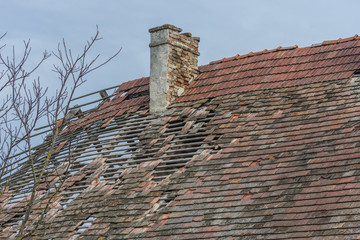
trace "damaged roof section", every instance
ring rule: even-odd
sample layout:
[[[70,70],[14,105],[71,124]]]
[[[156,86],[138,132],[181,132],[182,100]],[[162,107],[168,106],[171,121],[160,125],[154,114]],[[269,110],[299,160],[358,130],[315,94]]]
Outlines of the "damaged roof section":
[[[214,116],[214,107],[204,107],[198,110],[189,107],[172,110],[172,114],[162,118],[155,118],[145,110],[116,116],[108,125],[104,126],[104,120],[96,122],[91,126],[84,125],[72,140],[74,147],[71,152],[71,160],[68,152],[67,143],[59,142],[59,148],[51,162],[60,163],[55,173],[48,173],[48,177],[38,186],[37,208],[46,203],[54,193],[51,212],[49,219],[54,220],[74,208],[87,192],[93,196],[95,190],[96,195],[111,196],[110,192],[125,191],[130,187],[136,187],[129,191],[133,194],[145,191],[149,191],[156,186],[169,182],[169,177],[183,172],[186,165],[199,156],[203,157],[216,152],[218,148],[214,145],[214,137],[208,137],[215,130],[209,123]],[[10,238],[15,236],[21,218],[25,211],[25,202],[17,191],[23,191],[32,179],[28,176],[15,174],[16,183],[11,185],[3,203],[11,207],[5,208],[0,215],[1,223]],[[142,213],[146,216],[161,209],[174,199],[175,192],[170,191],[164,193],[158,192],[157,202],[152,199],[152,210],[148,209]],[[85,227],[90,227],[102,218],[90,215],[71,233],[71,237],[86,234]],[[56,191],[55,184],[60,179],[59,168],[67,168],[66,179],[61,186],[61,191]],[[36,221],[36,212],[32,220]],[[106,193],[100,189],[111,191]],[[61,233],[53,236],[59,236],[65,233]],[[119,90],[117,96],[122,94]],[[88,219],[92,219],[91,224]]]
[[[29,231],[38,218],[44,205],[51,199],[51,205],[35,232],[37,239],[252,239],[357,239],[360,235],[359,221],[360,205],[359,127],[360,123],[360,85],[357,72],[360,67],[360,40],[357,36],[306,48],[284,48],[225,59],[200,67],[200,73],[174,102],[160,116],[149,113],[149,77],[122,84],[110,99],[72,123],[57,143],[57,151],[52,160],[58,172],[49,172],[38,190],[36,204],[27,227]],[[0,200],[0,239],[14,239],[24,213],[27,179],[24,173],[25,164],[14,176],[14,180]],[[62,168],[67,170],[59,192],[54,188]],[[70,150],[69,139],[73,142]]]
[[[149,104],[148,83],[148,78],[142,78],[127,82],[119,86],[113,95],[103,98],[97,106],[84,112],[79,111],[80,107],[75,107],[76,115],[70,125],[63,130],[55,145],[54,159],[49,162],[51,166],[56,167],[68,162],[67,160],[73,151],[77,159],[82,155],[91,156],[92,150],[88,147],[93,145],[93,148],[98,150],[101,145],[94,142],[100,134],[105,135],[109,132],[105,126],[112,125],[108,128],[114,127],[114,123],[110,124],[117,116],[123,117],[123,115],[139,111],[142,115],[147,113]],[[21,167],[11,169],[7,178],[3,179],[6,182],[11,182],[9,189],[14,195],[11,202],[16,202],[21,200],[30,191],[32,179],[30,172],[31,166],[27,158],[26,153],[20,153],[13,157],[15,160],[13,164]],[[46,157],[44,154],[49,146],[49,142],[45,139],[44,143],[34,148],[34,154],[39,155],[39,159],[35,164],[36,171],[40,171],[43,162]],[[138,118],[138,123],[141,123],[142,118]],[[124,122],[120,120],[120,125]],[[88,134],[92,134],[90,137]]]
[[[82,127],[91,125],[96,122],[103,121],[105,125],[109,123],[117,116],[138,111],[140,109],[146,110],[149,106],[149,78],[141,78],[121,84],[115,92],[115,94],[111,101],[105,101],[96,108],[96,110],[85,116],[75,121],[73,121],[66,131],[68,130],[73,131]]]

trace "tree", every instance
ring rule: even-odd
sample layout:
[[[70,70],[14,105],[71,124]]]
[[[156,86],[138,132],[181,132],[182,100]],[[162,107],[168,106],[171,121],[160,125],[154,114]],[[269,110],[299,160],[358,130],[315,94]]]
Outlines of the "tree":
[[[55,93],[50,93],[49,89],[43,86],[42,78],[38,77],[34,78],[39,68],[51,55],[45,51],[39,61],[30,68],[28,63],[32,63],[30,41],[25,41],[20,59],[13,46],[11,56],[6,56],[3,52],[7,45],[0,46],[0,95],[2,99],[0,103],[0,213],[1,211],[1,202],[17,194],[25,197],[23,204],[24,212],[18,225],[18,230],[16,234],[16,239],[22,239],[30,236],[42,221],[52,202],[53,197],[61,188],[71,163],[72,145],[71,131],[65,132],[61,131],[68,126],[69,122],[80,113],[78,108],[70,108],[70,103],[74,96],[75,92],[86,80],[88,74],[106,64],[119,54],[120,50],[104,61],[99,63],[99,54],[89,59],[89,52],[100,39],[98,27],[93,37],[87,42],[82,50],[78,55],[74,55],[73,51],[68,48],[65,40],[58,44],[58,49],[51,54],[57,59],[58,64],[54,65],[52,70],[56,73],[59,85]],[[31,180],[22,190],[14,191],[11,184],[20,174],[31,174]],[[52,188],[41,208],[41,213],[35,206],[35,199],[45,184],[47,189]],[[68,149],[67,161],[59,163],[51,162],[58,149],[65,145]],[[47,131],[35,133],[36,128],[47,123]],[[59,145],[59,138],[66,134],[66,141]],[[37,217],[31,219],[35,212]],[[5,34],[0,39],[4,40]],[[40,145],[39,140],[43,141]]]

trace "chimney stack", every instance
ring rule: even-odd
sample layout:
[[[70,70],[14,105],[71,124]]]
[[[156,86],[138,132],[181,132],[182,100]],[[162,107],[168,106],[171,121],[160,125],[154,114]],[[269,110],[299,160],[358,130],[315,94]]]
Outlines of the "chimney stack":
[[[167,24],[161,26],[149,29],[151,37],[150,50],[151,63],[150,64],[150,112],[154,114],[161,114],[166,110],[167,106],[175,100],[198,74],[198,63],[197,58],[199,55],[198,48],[199,38],[192,37],[190,33],[179,33],[183,30],[172,25]]]

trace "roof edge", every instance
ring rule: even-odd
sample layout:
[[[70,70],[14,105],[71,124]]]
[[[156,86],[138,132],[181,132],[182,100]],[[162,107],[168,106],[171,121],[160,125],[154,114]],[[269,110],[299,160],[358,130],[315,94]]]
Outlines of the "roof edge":
[[[265,49],[263,51],[255,52],[251,52],[247,54],[243,55],[238,54],[232,57],[226,58],[224,58],[220,60],[212,61],[208,64],[205,65],[211,65],[226,62],[244,58],[251,57],[257,55],[265,54],[280,51],[297,49],[299,45],[293,45],[295,46],[284,47],[280,46],[274,49],[269,50]],[[360,38],[357,34],[353,36],[348,38],[343,38],[345,39],[340,38],[336,40],[328,40],[324,41],[321,43],[313,44],[310,46],[303,47],[301,48],[314,47],[319,47],[327,45],[332,45],[341,43],[360,39]]]

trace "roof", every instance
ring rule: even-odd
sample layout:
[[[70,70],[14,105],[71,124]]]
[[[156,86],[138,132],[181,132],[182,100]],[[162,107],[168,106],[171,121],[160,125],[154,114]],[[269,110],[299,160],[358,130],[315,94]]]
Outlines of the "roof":
[[[358,36],[327,42],[311,47],[299,48],[295,47],[283,48],[224,59],[200,67],[200,74],[169,108],[163,117],[152,116],[148,112],[148,77],[121,84],[113,98],[88,115],[74,122],[69,128],[76,133],[76,156],[69,169],[71,175],[65,181],[61,189],[52,199],[51,209],[35,232],[37,239],[66,239],[77,237],[84,239],[104,238],[109,239],[234,239],[360,239],[360,161],[359,135],[360,125],[360,79],[356,74],[360,67],[360,40]],[[12,199],[20,194],[9,194],[0,198],[0,225],[4,227],[0,238],[11,238],[16,232],[18,219],[24,212],[24,202]],[[54,192],[52,184],[54,177],[50,173],[48,179],[42,185],[37,200],[38,207],[49,199],[49,193]],[[59,152],[54,162],[65,161],[66,142],[61,138]],[[14,190],[24,187],[25,176],[21,176],[13,186]],[[35,222],[37,216],[35,211],[32,216]],[[64,130],[64,136],[72,132]]]
[[[179,102],[184,101],[190,101],[222,95],[234,93],[271,89],[283,88],[340,79],[349,78],[355,71],[359,69],[359,38],[356,34],[354,37],[332,41],[326,41],[311,47],[299,48],[297,46],[289,47],[280,47],[273,50],[266,50],[241,56],[238,55],[231,58],[225,58],[219,61],[213,62],[200,68],[201,73],[194,82],[178,100]]]

